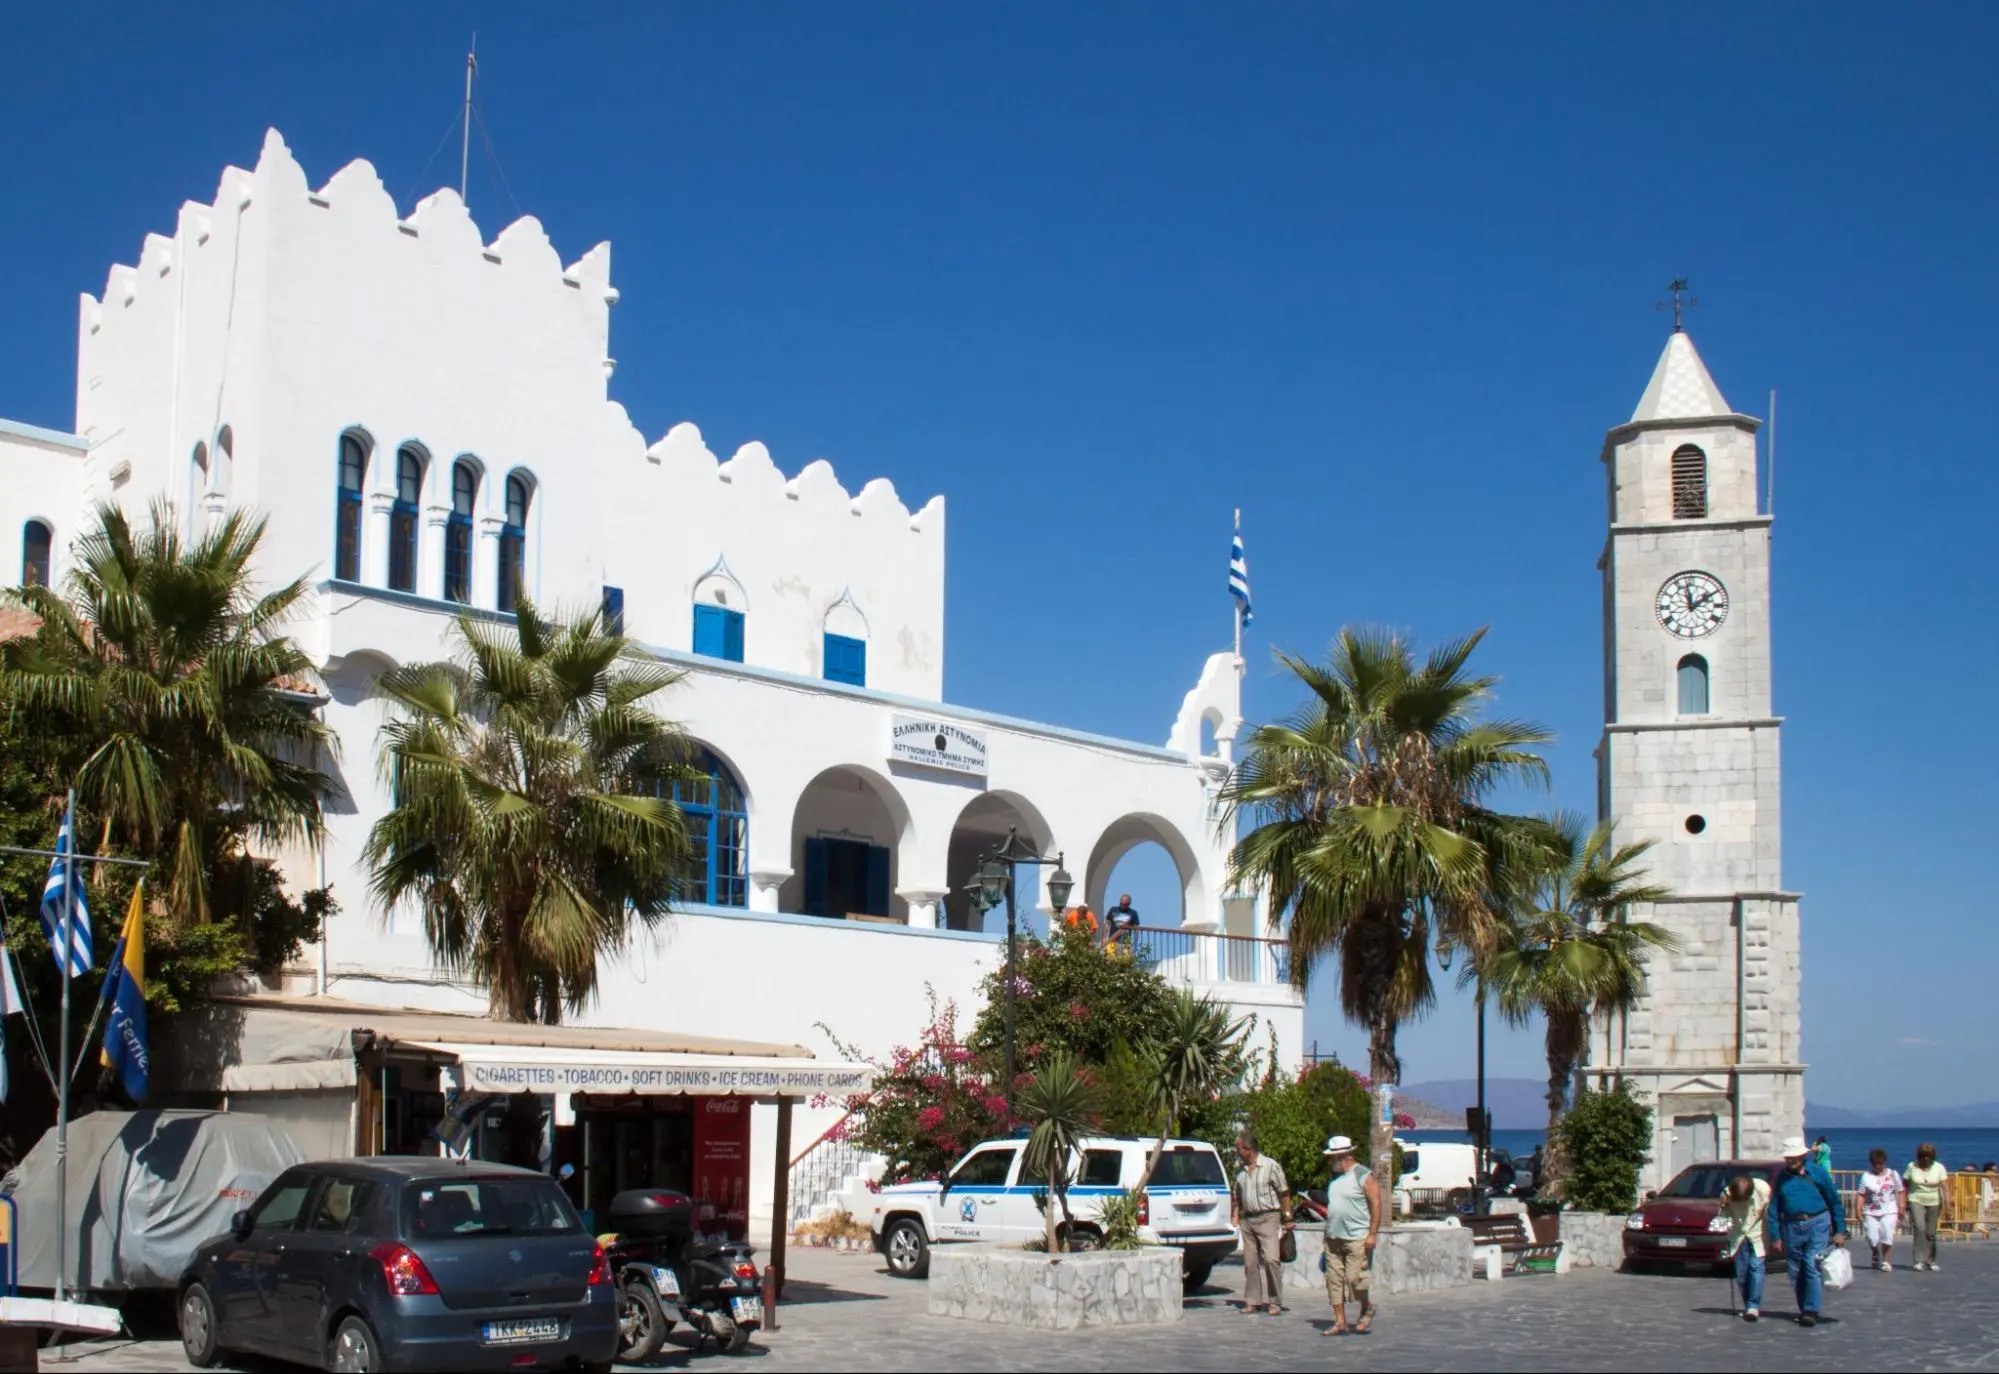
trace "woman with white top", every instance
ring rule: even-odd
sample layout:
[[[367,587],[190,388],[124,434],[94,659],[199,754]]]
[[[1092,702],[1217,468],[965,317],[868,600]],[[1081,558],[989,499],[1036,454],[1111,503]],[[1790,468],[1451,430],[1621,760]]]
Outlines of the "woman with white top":
[[[1879,1148],[1869,1151],[1869,1169],[1860,1177],[1859,1190],[1865,1237],[1872,1253],[1873,1269],[1892,1273],[1892,1249],[1900,1218],[1901,1179],[1889,1169],[1887,1153]]]

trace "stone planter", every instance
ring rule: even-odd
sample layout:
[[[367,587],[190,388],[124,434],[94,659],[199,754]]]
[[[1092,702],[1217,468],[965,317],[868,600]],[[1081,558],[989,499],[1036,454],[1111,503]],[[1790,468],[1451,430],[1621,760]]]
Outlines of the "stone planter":
[[[1626,1215],[1565,1211],[1559,1214],[1559,1237],[1564,1246],[1558,1267],[1563,1270],[1575,1268],[1618,1268],[1623,1262],[1622,1239],[1626,1223]]]
[[[1375,1291],[1388,1294],[1438,1290],[1468,1285],[1473,1279],[1471,1232],[1448,1222],[1417,1222],[1396,1224],[1381,1234],[1374,1258],[1371,1283]],[[1299,1258],[1284,1268],[1286,1289],[1323,1289],[1324,1280],[1320,1262],[1323,1251],[1322,1232],[1302,1227],[1297,1231]]]
[[[927,1309],[930,1315],[1054,1330],[1171,1323],[1180,1320],[1182,1307],[1182,1256],[1178,1248],[1148,1247],[1133,1251],[1099,1251],[1055,1256],[1009,1248],[955,1244],[935,1247],[931,1252]]]

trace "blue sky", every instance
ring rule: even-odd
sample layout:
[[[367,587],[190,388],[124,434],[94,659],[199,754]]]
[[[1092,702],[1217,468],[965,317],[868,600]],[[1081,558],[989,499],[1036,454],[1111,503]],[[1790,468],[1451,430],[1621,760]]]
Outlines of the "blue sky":
[[[456,139],[425,168],[456,110],[466,36],[479,29],[485,119],[506,183],[476,146],[470,203],[490,235],[523,209],[539,216],[565,257],[614,241],[616,394],[649,438],[691,418],[719,451],[761,438],[788,471],[824,455],[850,484],[887,474],[913,503],[942,490],[951,502],[947,694],[958,702],[1158,741],[1206,655],[1228,643],[1225,556],[1230,508],[1242,506],[1255,590],[1247,708],[1264,719],[1296,704],[1269,648],[1318,653],[1343,622],[1385,622],[1434,638],[1490,624],[1483,665],[1504,675],[1502,707],[1557,729],[1555,803],[1590,809],[1601,690],[1596,558],[1603,542],[1602,432],[1629,416],[1668,329],[1653,307],[1669,277],[1690,274],[1702,302],[1689,325],[1729,401],[1755,414],[1781,391],[1774,599],[1778,709],[1785,715],[1787,884],[1802,891],[1811,1096],[1856,1107],[1999,1098],[1982,975],[1995,951],[1984,865],[1997,749],[1958,714],[1995,676],[1991,563],[1993,318],[1999,10],[1989,6],[1398,7],[1391,15],[1328,5],[626,5],[578,10],[371,5],[12,8],[0,28],[14,61],[1,88],[0,415],[63,428],[73,419],[75,302],[232,163],[248,164],[274,124],[316,181],[366,156],[401,203],[456,178]],[[1469,1013],[1455,1001],[1404,1036],[1411,1080],[1470,1072]],[[1319,995],[1308,1033],[1358,1061],[1363,1042]],[[1493,1072],[1538,1075],[1535,1036],[1497,1036]],[[1166,902],[1157,866],[1135,865],[1142,906]]]

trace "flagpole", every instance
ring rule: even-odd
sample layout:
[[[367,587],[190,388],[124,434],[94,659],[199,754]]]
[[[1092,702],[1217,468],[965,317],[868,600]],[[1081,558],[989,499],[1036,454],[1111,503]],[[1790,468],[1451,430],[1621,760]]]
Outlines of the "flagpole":
[[[74,823],[74,788],[67,793],[64,824],[69,838],[69,855],[63,871],[63,912],[59,958],[62,974],[57,1067],[65,1067],[69,1064],[71,955],[73,947],[76,837]],[[54,1297],[57,1303],[67,1301],[67,1240],[66,1181],[67,1130],[70,1102],[69,1076],[66,1072],[58,1085],[58,1105],[55,1209],[57,1241],[57,1258]]]

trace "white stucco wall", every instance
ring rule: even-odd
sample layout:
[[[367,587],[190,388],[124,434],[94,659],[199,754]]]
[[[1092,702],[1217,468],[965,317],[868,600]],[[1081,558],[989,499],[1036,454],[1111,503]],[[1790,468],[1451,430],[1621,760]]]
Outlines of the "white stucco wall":
[[[17,585],[23,574],[24,530],[30,520],[45,522],[52,532],[50,552],[52,584],[59,586],[70,565],[69,545],[82,521],[82,472],[87,450],[76,436],[0,419],[0,497],[0,585]]]
[[[253,171],[226,170],[214,205],[184,205],[173,236],[148,235],[137,267],[113,267],[101,298],[83,297],[77,414],[79,433],[92,444],[88,493],[108,496],[111,465],[132,463],[131,491],[171,498],[187,519],[227,498],[265,510],[286,577],[332,571],[337,441],[358,428],[372,443],[365,502],[361,582],[384,586],[396,450],[413,441],[427,453],[415,593],[440,597],[452,462],[467,455],[482,475],[475,520],[473,604],[493,606],[505,477],[519,471],[534,481],[526,554],[526,591],[543,604],[595,608],[606,584],[624,589],[628,630],[669,648],[691,648],[692,600],[700,577],[724,563],[746,593],[746,661],[811,676],[821,672],[821,634],[835,605],[847,634],[860,624],[868,641],[871,685],[934,699],[943,685],[943,500],[912,513],[882,478],[850,493],[822,460],[787,478],[755,442],[722,462],[684,422],[650,446],[611,399],[609,244],[599,244],[566,268],[532,216],[512,223],[488,244],[452,191],[429,196],[404,221],[367,162],[352,162],[315,191],[274,132]],[[197,477],[191,457],[199,443],[212,455],[227,425],[234,458]]]

